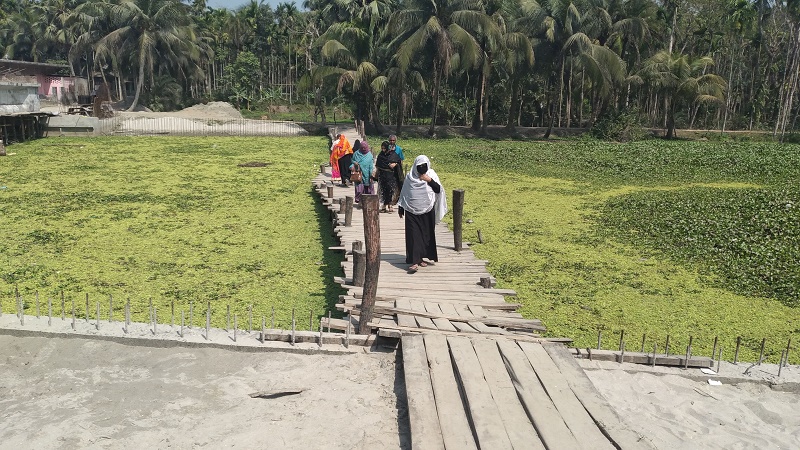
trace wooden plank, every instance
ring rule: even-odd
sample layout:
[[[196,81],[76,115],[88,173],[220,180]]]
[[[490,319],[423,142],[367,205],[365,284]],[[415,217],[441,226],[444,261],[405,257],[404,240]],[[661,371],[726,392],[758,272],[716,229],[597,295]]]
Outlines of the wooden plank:
[[[685,355],[672,355],[656,354],[655,365],[683,367],[687,365]],[[624,362],[649,365],[653,363],[653,357],[651,353],[630,352],[626,351],[623,356]],[[591,349],[592,359],[620,362],[621,351],[601,350]],[[714,362],[710,357],[698,356],[690,356],[688,363],[688,367],[697,368],[710,368],[714,366]],[[584,358],[588,358],[588,352],[585,350],[581,350],[581,354]]]
[[[478,305],[467,305],[467,306],[472,313],[477,317],[488,317],[489,315],[486,310],[482,307]]]
[[[618,448],[637,450],[642,449],[650,450],[656,448],[643,435],[630,429],[616,413],[609,403],[596,388],[577,362],[563,345],[557,344],[549,344],[542,346],[559,369],[561,374],[585,409],[591,416],[597,425],[609,439],[613,441]]]
[[[587,449],[612,450],[615,448],[602,433],[567,384],[558,368],[540,344],[536,343],[520,342],[519,347],[523,350],[547,394],[582,448]]]
[[[497,289],[493,288],[489,289],[483,288],[477,285],[466,285],[462,283],[454,282],[443,283],[429,282],[420,283],[416,282],[412,284],[415,290],[428,291],[441,291],[449,293],[467,293],[482,294],[486,293],[495,294],[499,294],[509,296],[517,296],[516,291],[509,289]],[[379,282],[379,289],[398,289],[403,290],[409,288],[410,283],[381,280]],[[347,284],[341,284],[346,289],[363,289],[360,287],[354,286]]]
[[[478,331],[478,332],[483,333],[495,334],[508,335],[509,332],[499,327],[492,326],[488,326],[481,322],[471,321],[467,323]]]
[[[403,376],[405,380],[407,401],[411,432],[412,448],[419,450],[426,449],[437,450],[445,448],[441,428],[440,428],[423,337],[419,335],[407,335],[402,337]]]
[[[423,298],[427,300],[438,301],[444,300],[467,301],[471,300],[482,301],[495,301],[499,304],[505,303],[505,297],[497,293],[493,293],[491,289],[485,289],[484,291],[464,293],[450,293],[442,291],[433,292],[408,286],[402,289],[394,288],[383,288],[379,285],[377,297],[390,298],[404,297],[407,298]],[[361,299],[363,289],[358,287],[345,285],[344,288],[348,290],[348,294]]]
[[[571,450],[580,450],[580,446],[565,423],[562,417],[545,392],[527,358],[516,342],[498,339],[497,343],[515,387],[525,409],[542,441],[548,449]]]
[[[434,334],[424,334],[424,340],[427,357],[430,370],[430,374],[439,421],[444,443],[447,449],[477,449],[469,423],[453,369],[450,354],[445,336]]]
[[[443,312],[440,317],[448,320],[457,327],[456,322],[481,322],[490,325],[509,327],[516,329],[523,329],[529,331],[545,331],[546,329],[539,320],[533,319],[521,319],[498,317],[486,317],[482,318],[471,316],[445,316]],[[418,319],[423,318],[431,319],[437,316],[424,310],[424,305],[421,311],[395,307],[396,308],[387,308],[383,306],[374,306],[374,314],[393,314],[414,316]]]
[[[545,448],[534,428],[521,403],[498,349],[496,341],[486,340],[473,340],[472,343],[484,375],[490,389],[492,397],[499,409],[499,413],[512,444],[515,449],[521,449],[544,450]]]
[[[468,305],[462,304],[457,304],[459,305],[454,305],[454,307],[460,317],[467,318],[473,318],[476,316],[469,309]]]
[[[455,332],[457,330],[449,320],[438,317],[432,319],[434,323],[439,330],[451,331]],[[432,314],[438,315],[442,315],[442,313],[438,303],[430,302],[425,302],[424,304],[426,311]]]
[[[419,300],[410,300],[411,311],[408,315],[413,315],[419,326],[421,328],[437,330],[438,328],[431,319],[428,315],[423,302]],[[376,314],[378,311],[376,307]]]
[[[402,327],[417,328],[417,323],[413,316],[405,314],[396,314],[397,320],[398,325]],[[398,300],[394,303],[398,308],[402,306],[404,310],[410,310],[411,306],[410,301],[404,300]]]
[[[439,301],[439,305],[442,312],[445,316],[458,316],[458,312],[456,311],[454,303],[440,302]]]
[[[492,396],[490,389],[484,377],[482,369],[471,343],[467,338],[452,336],[447,339],[459,379],[465,394],[467,407],[469,411],[480,448],[485,449],[503,449],[512,450],[513,448],[498,408]]]
[[[452,324],[457,328],[459,332],[466,333],[478,333],[478,331],[476,330],[467,323],[463,322],[455,321],[451,321]]]

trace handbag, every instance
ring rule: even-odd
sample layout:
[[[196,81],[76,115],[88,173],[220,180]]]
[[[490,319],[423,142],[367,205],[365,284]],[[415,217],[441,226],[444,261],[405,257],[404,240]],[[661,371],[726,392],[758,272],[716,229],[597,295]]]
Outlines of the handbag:
[[[358,163],[354,163],[354,166],[351,172],[350,177],[350,181],[352,182],[361,183],[362,181],[362,173],[360,167]]]

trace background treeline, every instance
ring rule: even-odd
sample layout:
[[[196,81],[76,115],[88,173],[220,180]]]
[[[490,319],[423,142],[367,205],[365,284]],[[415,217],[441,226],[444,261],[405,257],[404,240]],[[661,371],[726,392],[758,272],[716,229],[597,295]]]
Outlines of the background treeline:
[[[115,100],[125,99],[157,109],[174,109],[205,100],[227,100],[247,109],[263,109],[274,102],[344,104],[370,128],[385,131],[387,124],[426,123],[433,134],[436,125],[467,125],[483,131],[490,125],[558,127],[590,127],[601,134],[624,136],[642,126],[663,127],[671,137],[676,127],[771,131],[782,138],[797,128],[800,59],[800,0],[775,1],[755,0],[311,0],[281,4],[275,8],[254,1],[234,11],[208,8],[203,0],[183,3],[177,0],[0,0],[0,44],[7,59],[68,63],[73,74],[105,80]]]

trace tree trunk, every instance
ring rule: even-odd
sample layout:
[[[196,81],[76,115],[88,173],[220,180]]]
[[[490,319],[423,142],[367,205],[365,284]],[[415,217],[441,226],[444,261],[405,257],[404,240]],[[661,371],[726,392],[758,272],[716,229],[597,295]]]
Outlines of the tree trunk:
[[[485,71],[481,69],[478,88],[477,90],[475,110],[474,113],[471,128],[475,131],[480,131],[484,118],[483,117],[483,99],[485,95],[486,79]]]
[[[516,74],[512,74],[511,79],[511,99],[508,116],[506,127],[509,130],[514,130],[516,126],[515,122],[519,120],[520,110],[521,112],[520,93],[521,89],[520,89],[518,76]]]
[[[562,56],[560,76],[559,79],[559,87],[558,110],[558,127],[561,128],[561,108],[563,99],[564,83],[565,56]]]
[[[571,58],[570,65],[570,71],[568,80],[567,91],[566,116],[566,127],[569,128],[571,127],[572,105],[572,92],[573,70],[573,62]]]
[[[439,63],[438,61],[434,63],[434,82],[433,97],[430,127],[428,133],[431,137],[435,136],[435,130],[438,108],[440,85],[442,76],[441,71],[439,67]]]
[[[403,124],[405,109],[406,109],[407,97],[404,89],[401,91],[397,113],[396,128],[395,134],[400,134]]]
[[[665,112],[667,121],[666,125],[667,131],[665,137],[667,139],[671,139],[675,137],[675,119],[674,121],[675,110],[674,105],[670,101],[668,106],[665,106],[666,110]],[[665,103],[667,103],[667,99],[665,97]]]
[[[485,92],[485,87],[490,83],[491,71],[491,66],[492,56],[490,52],[487,52],[486,71],[484,78],[484,91],[482,108],[482,112],[481,135],[485,136],[487,132],[488,120],[488,114],[489,96],[487,92]]]
[[[133,111],[136,107],[138,103],[143,85],[145,76],[145,72],[144,67],[145,66],[144,55],[141,55],[139,63],[139,73],[135,95],[131,106],[126,110],[130,112]]]

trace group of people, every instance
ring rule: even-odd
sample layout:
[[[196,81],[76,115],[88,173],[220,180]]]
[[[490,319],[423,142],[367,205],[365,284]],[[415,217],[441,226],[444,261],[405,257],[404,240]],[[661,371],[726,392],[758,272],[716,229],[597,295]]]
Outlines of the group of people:
[[[406,259],[410,272],[415,272],[420,268],[438,260],[435,233],[435,226],[447,212],[446,196],[439,177],[431,167],[430,159],[424,155],[417,156],[409,172],[404,175],[403,164],[405,156],[394,135],[389,136],[388,140],[382,142],[380,152],[374,157],[366,140],[356,140],[352,146],[344,135],[340,134],[331,149],[332,179],[339,178],[343,186],[355,185],[355,203],[360,203],[362,195],[375,193],[375,186],[379,187],[382,205],[380,212],[393,213],[396,205],[399,216],[405,220]]]

